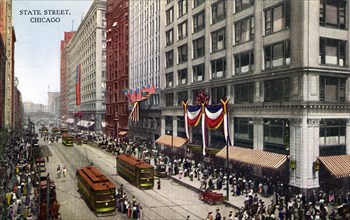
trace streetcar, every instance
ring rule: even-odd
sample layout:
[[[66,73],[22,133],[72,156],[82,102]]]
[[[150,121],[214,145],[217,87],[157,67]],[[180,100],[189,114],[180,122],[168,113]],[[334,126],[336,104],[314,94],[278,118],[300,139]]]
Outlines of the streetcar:
[[[68,129],[66,128],[60,128],[60,132],[61,134],[68,133]]]
[[[116,157],[116,170],[118,174],[132,184],[141,189],[150,189],[154,187],[154,167],[150,164],[144,161],[142,161],[128,154],[121,154]]]
[[[51,134],[55,134],[60,133],[60,129],[56,127],[52,127],[54,128],[51,128]]]
[[[64,144],[66,146],[73,146],[74,144],[74,137],[68,133],[64,133],[63,135],[62,133],[62,144]]]
[[[116,192],[116,188],[113,182],[112,182],[95,167],[93,166],[87,166],[77,170],[76,174],[77,180],[77,184],[78,188],[82,195],[84,199],[92,210],[97,214],[107,214],[116,211],[116,197],[115,199]]]

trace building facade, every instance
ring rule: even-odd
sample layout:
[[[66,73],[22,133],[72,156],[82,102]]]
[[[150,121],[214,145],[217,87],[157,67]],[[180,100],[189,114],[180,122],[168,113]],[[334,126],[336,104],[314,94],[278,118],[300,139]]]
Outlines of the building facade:
[[[105,31],[106,25],[105,13],[106,9],[106,1],[102,0],[95,0],[92,4],[84,18],[68,45],[68,89],[68,112],[70,118],[74,118],[74,113],[81,112],[82,116],[81,120],[90,121],[89,127],[93,125],[96,130],[101,130],[101,122],[105,120],[105,113],[106,109],[105,98],[105,94],[106,84],[105,79],[106,59],[105,55],[106,51],[106,35]],[[76,86],[79,80],[80,89],[78,93],[76,91]],[[79,66],[79,77],[77,77],[77,66]],[[77,97],[80,102],[81,103],[77,103]]]
[[[204,90],[210,97],[209,104],[218,104],[222,98],[229,98],[229,126],[233,145],[242,148],[285,155],[288,161],[293,161],[294,166],[288,170],[289,185],[305,190],[316,188],[325,183],[327,175],[339,177],[337,173],[332,172],[324,157],[329,156],[337,163],[345,163],[337,161],[335,155],[347,155],[350,151],[350,125],[349,104],[350,100],[349,79],[349,42],[350,38],[349,25],[349,3],[345,1],[294,1],[288,0],[266,1],[230,1],[218,0],[212,1],[196,0],[192,1],[182,0],[176,1],[168,0],[163,12],[164,22],[161,26],[162,30],[161,85],[163,93],[161,131],[164,135],[167,129],[173,130],[175,136],[185,136],[182,101],[187,101],[191,104],[196,104],[195,98],[200,90]],[[222,148],[226,145],[221,129],[208,132],[208,139],[210,148]],[[201,128],[197,127],[190,130],[190,142],[202,146]],[[263,168],[256,167],[255,173],[263,176]],[[322,166],[319,171],[314,168],[320,161]]]
[[[4,106],[4,126],[9,129],[12,129],[13,122],[13,118],[12,114],[13,110],[14,85],[13,87],[14,73],[14,41],[15,43],[14,31],[12,25],[12,0],[6,1],[0,1],[0,29],[1,35],[3,39],[6,50],[6,63],[4,88],[5,92],[5,96],[3,100]]]
[[[106,132],[108,136],[116,138],[120,131],[128,131],[128,102],[127,98],[122,91],[128,87],[129,71],[128,67],[129,63],[128,57],[129,45],[128,41],[129,31],[129,15],[128,11],[130,2],[125,0],[107,0],[107,11],[106,15],[107,25],[106,29],[107,41],[106,39],[107,49],[105,56],[107,56],[106,97],[106,125],[107,123]]]
[[[14,124],[13,129],[15,130],[19,130],[23,127],[21,127],[23,119],[23,111],[22,98],[21,93],[18,89],[16,85],[14,88],[14,109],[13,113],[14,117]]]
[[[64,40],[61,41],[60,54],[60,103],[59,112],[60,110],[59,116],[62,118],[67,118],[68,114],[68,85],[67,81],[68,73],[68,44],[73,36],[75,32],[64,32]]]
[[[129,42],[130,46],[129,55],[129,88],[134,90],[150,85],[156,86],[156,94],[151,95],[147,100],[140,103],[140,121],[136,122],[130,121],[129,126],[130,137],[145,139],[150,139],[153,143],[160,135],[160,108],[159,104],[160,94],[160,46],[161,48],[160,39],[160,13],[165,5],[165,1],[158,0],[154,1],[147,1],[138,0],[134,1],[130,1],[129,13],[130,15],[130,23]]]
[[[57,111],[58,113],[58,109],[56,107],[56,100],[59,96],[60,98],[60,92],[48,92],[48,112],[49,112],[53,114],[58,116]]]
[[[34,103],[32,102],[26,101],[24,102],[23,103],[23,108],[25,113],[28,113],[35,112],[34,109]]]
[[[6,61],[6,51],[5,44],[3,40],[2,35],[0,38],[0,127],[1,129],[4,125],[4,115],[5,107],[4,103],[5,95],[5,79]]]

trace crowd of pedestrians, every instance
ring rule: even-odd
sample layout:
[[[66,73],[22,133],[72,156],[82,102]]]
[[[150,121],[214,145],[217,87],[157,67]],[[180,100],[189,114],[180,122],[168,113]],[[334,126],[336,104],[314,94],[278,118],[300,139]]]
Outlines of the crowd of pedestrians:
[[[126,194],[123,189],[123,185],[122,183],[119,189],[118,189],[116,197],[116,201],[117,211],[126,214],[127,218],[130,219],[142,219],[142,206],[137,201],[135,197],[133,195],[132,198],[128,198]]]
[[[288,177],[278,172],[273,175],[268,175],[261,177],[254,176],[251,166],[242,164],[234,169],[227,170],[218,163],[205,163],[201,161],[190,160],[173,154],[161,153],[154,149],[149,141],[137,141],[131,144],[128,139],[113,140],[103,135],[93,134],[92,140],[104,146],[103,148],[114,154],[127,153],[145,160],[154,159],[153,164],[163,163],[167,165],[167,173],[179,179],[184,178],[188,178],[192,181],[200,181],[200,190],[206,190],[225,191],[227,186],[229,186],[230,192],[230,196],[237,197],[244,197],[244,203],[239,210],[230,212],[229,216],[221,216],[219,208],[208,213],[206,219],[268,219],[350,219],[350,192],[343,189],[336,189],[326,192],[321,189],[315,190],[307,195],[288,186]],[[119,191],[117,195],[118,203],[118,210],[132,217],[139,218],[141,208],[137,202],[132,199],[126,197],[125,193]],[[271,198],[271,201],[266,204],[261,198]]]
[[[257,219],[261,220],[266,219],[343,219],[350,219],[350,193],[342,189],[335,189],[327,193],[321,189],[315,190],[307,195],[292,188],[285,181],[289,179],[278,175],[274,178],[268,177],[257,177],[252,174],[252,168],[247,165],[242,165],[236,169],[232,169],[228,172],[217,163],[216,165],[199,163],[195,161],[180,157],[172,159],[164,153],[154,157],[154,164],[163,163],[167,164],[168,174],[174,176],[179,179],[188,177],[190,181],[201,181],[200,189],[209,191],[214,190],[225,194],[227,185],[229,186],[230,196],[237,197],[244,197],[243,204],[238,211],[234,211],[230,212],[229,216],[221,216],[219,208],[208,213],[207,219],[213,219],[217,220],[226,219]],[[267,204],[260,198],[270,198],[270,202]]]
[[[8,143],[3,147],[4,152],[1,156],[0,161],[1,170],[0,175],[0,219],[35,219],[38,214],[39,209],[37,193],[33,193],[37,190],[32,187],[38,185],[39,178],[31,160],[30,149],[32,137],[31,134],[27,133],[16,132],[16,133],[11,134]]]

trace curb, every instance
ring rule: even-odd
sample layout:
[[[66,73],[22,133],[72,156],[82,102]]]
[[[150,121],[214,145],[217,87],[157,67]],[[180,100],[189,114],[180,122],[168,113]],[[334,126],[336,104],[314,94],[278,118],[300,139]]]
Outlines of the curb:
[[[184,182],[173,176],[169,176],[168,174],[168,178],[169,178],[175,182],[183,186],[185,186],[189,189],[199,194],[203,192],[203,190],[201,190],[189,184]],[[242,207],[239,207],[226,201],[222,201],[224,202],[222,203],[226,205],[224,206],[228,206],[238,210]]]

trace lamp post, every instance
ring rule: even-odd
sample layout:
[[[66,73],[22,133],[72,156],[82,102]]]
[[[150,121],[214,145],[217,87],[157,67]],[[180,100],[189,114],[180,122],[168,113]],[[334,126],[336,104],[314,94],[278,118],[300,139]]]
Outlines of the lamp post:
[[[114,120],[114,124],[113,129],[114,133],[113,138],[116,138],[117,142],[118,145],[119,143],[119,121],[118,114],[116,111],[115,116],[116,117],[112,120]],[[115,127],[117,131],[115,133]]]
[[[173,139],[174,135],[173,137],[173,131],[168,130],[167,133],[169,135],[171,135],[171,147],[173,155],[175,155],[175,152],[173,144]]]

